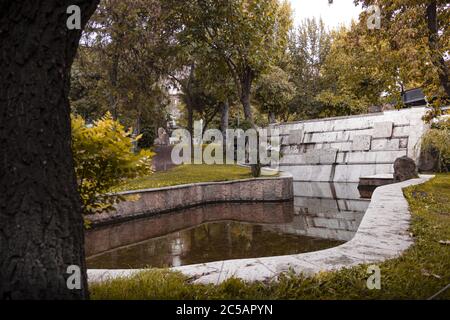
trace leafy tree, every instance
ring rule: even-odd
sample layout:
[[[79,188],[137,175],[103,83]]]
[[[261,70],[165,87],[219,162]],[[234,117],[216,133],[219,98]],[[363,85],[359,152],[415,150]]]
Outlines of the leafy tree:
[[[85,32],[73,75],[75,87],[72,91],[73,110],[87,118],[95,119],[109,110],[115,119],[120,118],[121,122],[136,129],[136,134],[140,132],[142,128],[165,126],[166,113],[165,108],[169,102],[168,89],[162,78],[166,68],[165,57],[171,49],[170,43],[173,39],[173,32],[169,23],[170,10],[163,1],[155,0],[106,0],[101,3],[98,10],[91,20]]]
[[[284,53],[287,45],[288,31],[291,25],[291,9],[287,1],[281,3],[277,0],[263,0],[259,1],[245,0],[233,0],[224,2],[211,0],[196,0],[185,3],[184,7],[185,37],[195,43],[206,48],[206,54],[217,55],[226,64],[234,82],[239,99],[243,107],[245,117],[248,121],[253,122],[253,116],[251,106],[251,95],[253,81],[269,66],[275,64]]]
[[[204,92],[212,98],[213,104],[208,108],[205,109],[206,113],[203,117],[205,120],[205,130],[220,114],[219,126],[223,133],[228,128],[230,104],[234,105],[237,100],[233,79],[230,75],[227,69],[227,66],[222,59],[216,55],[208,55],[209,50],[203,53],[201,47],[196,50],[197,63],[196,76],[199,84],[203,89]]]
[[[317,95],[325,88],[325,83],[323,78],[322,69],[330,50],[332,38],[331,32],[326,29],[322,20],[311,18],[303,21],[297,29],[292,31],[289,38],[289,48],[288,63],[286,69],[295,85],[295,96],[289,108],[290,113],[295,114],[297,118],[317,118],[326,106],[317,99]]]
[[[228,72],[227,67],[216,55],[212,55],[203,47],[194,45],[186,38],[186,34],[184,33],[179,35],[178,40],[179,45],[177,56],[174,61],[175,70],[169,73],[169,78],[175,87],[181,90],[181,96],[184,104],[184,108],[188,130],[192,133],[193,124],[193,120],[204,119],[204,130],[218,118],[219,113],[221,117],[220,124],[221,130],[226,130],[228,126],[229,108],[230,101],[234,101],[235,97],[233,81]]]
[[[288,106],[294,96],[295,90],[294,84],[290,82],[289,76],[285,71],[278,67],[272,67],[269,71],[261,76],[257,83],[255,95],[259,103],[259,108],[261,112],[269,115],[269,122],[274,123],[277,117],[283,119],[287,119],[289,116],[289,110]]]
[[[183,1],[183,24],[185,28],[180,36],[191,43],[194,48],[199,47],[206,56],[216,56],[225,64],[234,82],[237,95],[242,105],[246,121],[254,125],[254,120],[251,105],[252,86],[255,79],[267,68],[281,58],[286,49],[288,32],[291,24],[291,10],[287,1],[281,3],[277,0],[264,0],[260,1],[246,0],[233,0],[224,2],[209,0],[195,0],[187,3]],[[260,165],[252,166],[253,175],[260,175]],[[194,71],[191,67],[191,76]]]
[[[187,104],[189,103],[194,112],[193,119],[198,120],[203,119],[204,131],[212,124],[217,124],[224,132],[228,127],[229,107],[230,101],[234,103],[235,97],[234,88],[232,80],[227,72],[226,67],[221,60],[214,59],[214,56],[204,56],[195,52],[196,63],[194,72],[190,76],[189,88],[182,94],[184,102]]]
[[[450,13],[448,1],[442,0],[417,0],[413,1],[391,0],[356,0],[355,3],[359,3],[366,7],[373,5],[379,5],[381,12],[381,30],[366,30],[367,34],[380,42],[387,43],[395,53],[395,58],[404,78],[419,85],[424,88],[425,93],[434,107],[427,119],[429,119],[441,114],[441,106],[446,104],[450,96],[449,69],[449,60],[445,58],[450,49],[450,32],[449,27]],[[363,13],[359,19],[366,22],[369,13]]]
[[[77,58],[75,59],[71,74],[71,84],[70,99],[72,112],[81,116],[89,121],[100,118],[108,109],[108,106],[105,97],[105,84],[101,70],[100,63],[100,56],[93,51],[85,50],[81,48],[78,53]]]
[[[355,114],[367,112],[368,108],[373,105],[379,105],[391,100],[392,96],[385,95],[388,88],[397,87],[398,79],[398,70],[392,56],[392,49],[384,42],[376,41],[365,34],[366,25],[361,23],[353,23],[350,29],[343,28],[332,32],[326,30],[322,21],[314,19],[307,19],[295,30],[291,33],[289,49],[289,60],[288,69],[292,79],[296,86],[296,94],[290,106],[290,112],[295,113],[297,118],[315,118]],[[401,89],[397,89],[397,100]]]
[[[396,61],[393,57],[393,52],[386,41],[377,41],[365,35],[364,29],[368,27],[364,23],[353,24],[349,30],[342,28],[333,35],[333,40],[330,51],[322,67],[321,72],[323,76],[323,88],[316,98],[324,105],[319,116],[332,116],[365,113],[371,105],[380,105],[392,101],[399,101],[401,80]]]
[[[126,131],[118,121],[114,121],[111,114],[107,114],[91,126],[87,126],[83,118],[75,115],[72,119],[72,146],[79,193],[82,201],[84,215],[93,214],[113,209],[113,204],[125,199],[117,195],[109,194],[111,188],[126,180],[150,173],[152,152],[142,151],[138,154],[132,153],[133,145],[140,137],[132,138],[132,130]]]

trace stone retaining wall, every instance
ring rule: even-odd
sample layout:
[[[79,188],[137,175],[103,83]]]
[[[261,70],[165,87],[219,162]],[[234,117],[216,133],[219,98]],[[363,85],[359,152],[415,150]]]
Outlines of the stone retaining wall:
[[[108,224],[133,219],[142,216],[152,215],[195,206],[197,205],[224,202],[241,202],[264,201],[269,202],[280,201],[284,201],[293,199],[293,180],[291,175],[283,173],[278,177],[266,177],[223,182],[199,183],[182,185],[170,187],[122,192],[121,195],[132,198],[134,201],[127,201],[117,204],[115,211],[99,214],[90,218],[94,226]]]
[[[280,129],[281,139],[281,149],[283,156],[281,160],[281,170],[291,173],[296,181],[315,181],[358,182],[360,177],[378,174],[393,174],[393,164],[396,159],[403,156],[407,156],[418,162],[420,153],[420,141],[422,136],[428,128],[421,119],[426,111],[425,107],[419,107],[372,114],[297,122],[276,125],[272,127]]]

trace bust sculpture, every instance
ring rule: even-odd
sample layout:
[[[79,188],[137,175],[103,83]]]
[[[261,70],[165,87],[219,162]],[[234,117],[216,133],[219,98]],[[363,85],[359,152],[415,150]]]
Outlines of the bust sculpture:
[[[157,137],[154,141],[154,145],[165,146],[169,145],[169,137],[164,128],[159,128],[158,131],[158,139]]]

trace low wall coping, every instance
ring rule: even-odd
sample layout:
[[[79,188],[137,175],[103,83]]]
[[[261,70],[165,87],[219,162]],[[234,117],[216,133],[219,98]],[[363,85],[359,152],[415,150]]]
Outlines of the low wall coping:
[[[293,199],[293,178],[291,174],[283,172],[276,176],[270,176],[237,180],[213,182],[202,182],[155,188],[126,191],[114,193],[125,197],[137,195],[138,199],[120,202],[114,206],[116,210],[107,212],[103,212],[93,216],[88,217],[95,228],[127,221],[166,213],[181,209],[185,209],[201,205],[228,202],[232,203],[241,202],[275,202],[288,201]]]
[[[290,121],[279,123],[274,123],[269,125],[272,127],[276,127],[288,125],[308,123],[323,122],[339,120],[343,120],[350,119],[366,117],[374,117],[384,115],[391,113],[395,113],[404,112],[405,110],[418,109],[427,109],[427,106],[423,105],[421,106],[417,106],[406,108],[401,109],[387,110],[379,112],[370,113],[353,115],[342,116],[314,119],[294,121]]]
[[[254,178],[250,178],[235,180],[224,181],[210,182],[203,182],[184,184],[164,187],[134,190],[119,192],[113,194],[118,195],[131,195],[141,193],[146,193],[155,192],[188,188],[195,186],[221,185],[228,184],[233,184],[245,182],[258,181],[273,180],[286,179],[290,179],[294,176],[287,172],[280,172],[279,176],[271,176]]]

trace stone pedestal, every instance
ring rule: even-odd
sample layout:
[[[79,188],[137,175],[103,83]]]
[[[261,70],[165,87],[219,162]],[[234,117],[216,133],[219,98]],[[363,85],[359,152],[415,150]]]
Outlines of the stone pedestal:
[[[361,198],[369,199],[373,196],[372,195],[376,188],[386,185],[394,183],[394,179],[392,174],[380,174],[376,175],[364,177],[361,177],[359,183],[358,188]]]
[[[152,170],[155,171],[165,171],[176,166],[172,161],[171,156],[172,150],[174,146],[170,145],[160,145],[155,147],[155,151],[156,155],[152,158]]]

